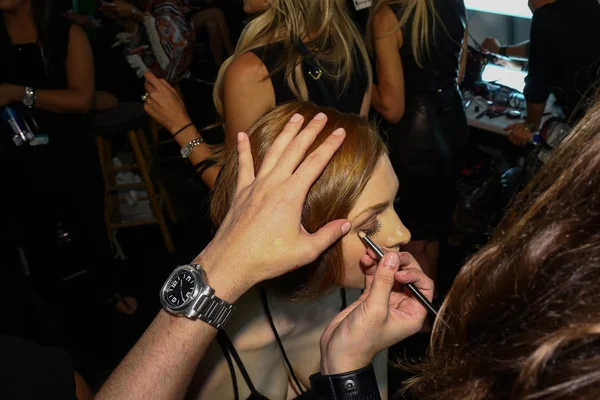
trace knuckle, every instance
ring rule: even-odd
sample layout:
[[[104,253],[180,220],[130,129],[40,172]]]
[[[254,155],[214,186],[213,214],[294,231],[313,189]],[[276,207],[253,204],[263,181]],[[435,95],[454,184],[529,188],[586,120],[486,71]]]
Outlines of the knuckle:
[[[390,274],[388,271],[383,270],[383,268],[379,268],[378,270],[377,279],[381,282],[386,284],[389,285],[394,284],[395,280],[393,273]]]

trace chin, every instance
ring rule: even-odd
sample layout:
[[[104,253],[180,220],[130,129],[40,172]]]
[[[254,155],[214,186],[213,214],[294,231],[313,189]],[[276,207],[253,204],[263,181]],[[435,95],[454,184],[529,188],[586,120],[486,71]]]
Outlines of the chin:
[[[344,281],[339,285],[343,288],[350,289],[365,289],[365,275],[363,275],[362,278],[344,279]]]

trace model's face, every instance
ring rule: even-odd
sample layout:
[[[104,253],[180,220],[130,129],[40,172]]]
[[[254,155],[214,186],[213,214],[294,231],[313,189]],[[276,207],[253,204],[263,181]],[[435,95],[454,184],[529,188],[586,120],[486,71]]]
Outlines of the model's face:
[[[254,14],[258,13],[262,11],[267,7],[268,7],[268,1],[266,0],[243,0],[243,8],[245,13],[248,14]]]
[[[30,1],[31,0],[0,0],[0,11],[10,12],[15,11],[19,9],[24,5]]]
[[[394,209],[394,203],[399,187],[398,180],[387,155],[381,158],[371,178],[368,182],[363,192],[358,199],[348,218],[352,223],[352,231],[342,239],[342,248],[345,266],[345,276],[341,286],[348,288],[364,288],[365,282],[365,274],[374,274],[376,267],[366,268],[360,261],[367,253],[367,249],[357,234],[361,231],[365,232],[384,252],[391,250],[398,251],[400,247],[410,241],[410,233],[400,220]]]

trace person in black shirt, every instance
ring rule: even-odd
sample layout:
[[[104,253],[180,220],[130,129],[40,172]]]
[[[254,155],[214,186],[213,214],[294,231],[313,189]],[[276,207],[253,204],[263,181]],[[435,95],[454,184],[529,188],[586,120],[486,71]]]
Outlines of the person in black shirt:
[[[526,80],[525,95],[527,102],[527,118],[525,122],[507,127],[511,130],[509,140],[514,144],[523,145],[531,141],[534,134],[539,128],[549,94],[554,93],[560,106],[564,109],[566,117],[574,123],[581,118],[589,98],[594,94],[600,65],[600,47],[588,43],[596,43],[600,36],[600,3],[596,0],[578,0],[574,1],[558,0],[530,0],[529,4],[533,13],[529,59],[529,72]]]

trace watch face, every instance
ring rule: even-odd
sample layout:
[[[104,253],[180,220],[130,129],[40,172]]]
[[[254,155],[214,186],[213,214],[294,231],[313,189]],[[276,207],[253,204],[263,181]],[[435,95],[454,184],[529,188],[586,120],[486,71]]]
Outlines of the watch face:
[[[172,307],[178,308],[186,305],[191,301],[195,288],[196,281],[193,275],[186,271],[181,271],[173,277],[166,287],[166,291],[164,295],[165,301]]]
[[[189,145],[185,145],[181,150],[181,154],[183,158],[188,158],[190,155],[192,151],[192,149]]]

